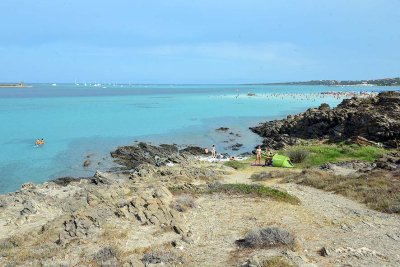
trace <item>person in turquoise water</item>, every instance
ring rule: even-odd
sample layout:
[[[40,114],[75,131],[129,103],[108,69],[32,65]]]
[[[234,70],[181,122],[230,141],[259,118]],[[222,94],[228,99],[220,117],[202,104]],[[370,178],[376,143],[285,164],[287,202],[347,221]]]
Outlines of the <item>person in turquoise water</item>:
[[[45,143],[44,139],[42,138],[43,139],[38,140],[40,139],[36,139],[35,145],[40,146],[40,145],[44,145]]]

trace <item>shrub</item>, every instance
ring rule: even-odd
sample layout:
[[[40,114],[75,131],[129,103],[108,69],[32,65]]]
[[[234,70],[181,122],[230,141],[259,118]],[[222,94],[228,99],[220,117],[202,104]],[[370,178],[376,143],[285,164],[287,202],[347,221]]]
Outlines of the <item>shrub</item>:
[[[303,148],[299,147],[296,147],[291,149],[286,152],[287,156],[290,158],[293,163],[300,163],[304,161],[308,156],[309,155],[309,151]]]
[[[255,173],[251,175],[250,179],[256,181],[261,181],[267,179],[272,178],[271,172],[261,172],[259,173]]]
[[[269,228],[256,229],[251,231],[246,235],[244,239],[240,239],[235,242],[241,247],[254,248],[267,248],[281,246],[290,246],[294,245],[294,238],[290,233],[285,230],[281,229],[277,227],[267,227]]]
[[[192,195],[185,194],[178,197],[175,201],[171,202],[170,207],[180,212],[184,212],[188,210],[189,208],[193,208],[196,206],[194,197],[190,196]]]

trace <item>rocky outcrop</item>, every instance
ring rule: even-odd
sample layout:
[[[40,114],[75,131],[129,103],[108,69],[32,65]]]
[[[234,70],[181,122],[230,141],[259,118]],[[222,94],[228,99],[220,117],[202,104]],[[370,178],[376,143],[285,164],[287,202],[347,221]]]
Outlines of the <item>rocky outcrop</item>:
[[[141,142],[139,144],[132,146],[124,146],[118,147],[115,151],[111,152],[111,156],[120,164],[124,166],[128,169],[133,169],[137,167],[142,164],[149,164],[157,167],[166,165],[168,163],[180,163],[188,160],[194,155],[200,155],[204,153],[204,149],[197,147],[193,147],[191,146],[181,150],[180,151],[176,145],[171,145],[163,144],[156,146]]]
[[[332,141],[343,141],[355,139],[360,136],[372,141],[381,143],[388,146],[396,146],[396,142],[400,139],[400,92],[383,92],[376,96],[365,98],[354,98],[345,100],[335,108],[331,109],[327,104],[323,104],[318,108],[310,109],[294,116],[290,115],[285,119],[266,122],[250,129],[264,138],[263,142],[263,146],[275,149],[281,149],[286,146],[299,144],[305,139],[328,139]]]

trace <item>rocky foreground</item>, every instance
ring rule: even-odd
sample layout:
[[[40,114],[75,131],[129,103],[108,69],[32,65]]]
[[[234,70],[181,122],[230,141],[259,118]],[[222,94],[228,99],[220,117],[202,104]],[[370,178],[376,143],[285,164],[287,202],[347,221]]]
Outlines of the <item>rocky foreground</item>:
[[[121,147],[111,154],[125,167],[115,172],[98,172],[93,177],[85,179],[65,177],[39,185],[25,184],[20,191],[0,196],[0,266],[262,266],[267,262],[283,261],[294,266],[400,266],[400,221],[398,215],[386,214],[371,210],[360,204],[340,196],[294,183],[278,183],[281,178],[290,175],[304,175],[297,170],[286,172],[269,170],[269,179],[255,181],[250,178],[254,172],[266,171],[259,166],[241,172],[218,163],[199,162],[195,157],[203,151],[199,148],[189,148],[181,150],[172,145],[154,146],[142,143],[136,146]],[[251,195],[229,194],[225,192],[209,194],[186,192],[199,192],[199,188],[214,188],[220,184],[262,184],[288,193],[300,200],[299,205]],[[378,161],[373,167],[361,165],[357,168],[367,172],[366,167],[381,168]],[[390,166],[399,167],[398,158],[395,154]],[[328,171],[344,166],[326,166]]]
[[[311,139],[328,139],[335,142],[342,141],[353,141],[359,137],[390,147],[398,147],[400,143],[400,92],[383,92],[376,96],[365,98],[354,98],[345,100],[335,108],[331,109],[328,104],[322,104],[319,108],[309,109],[302,113],[295,115],[290,115],[285,119],[272,121],[264,123],[250,129],[264,138],[263,142],[263,146],[275,149],[281,149],[287,146],[301,144],[304,140]]]

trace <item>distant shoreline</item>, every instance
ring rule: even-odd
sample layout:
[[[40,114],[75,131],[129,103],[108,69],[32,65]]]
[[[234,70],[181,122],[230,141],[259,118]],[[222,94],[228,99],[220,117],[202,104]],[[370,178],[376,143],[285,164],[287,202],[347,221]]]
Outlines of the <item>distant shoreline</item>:
[[[19,83],[17,84],[0,84],[0,88],[28,88],[33,86],[27,85],[26,85],[23,83]]]

